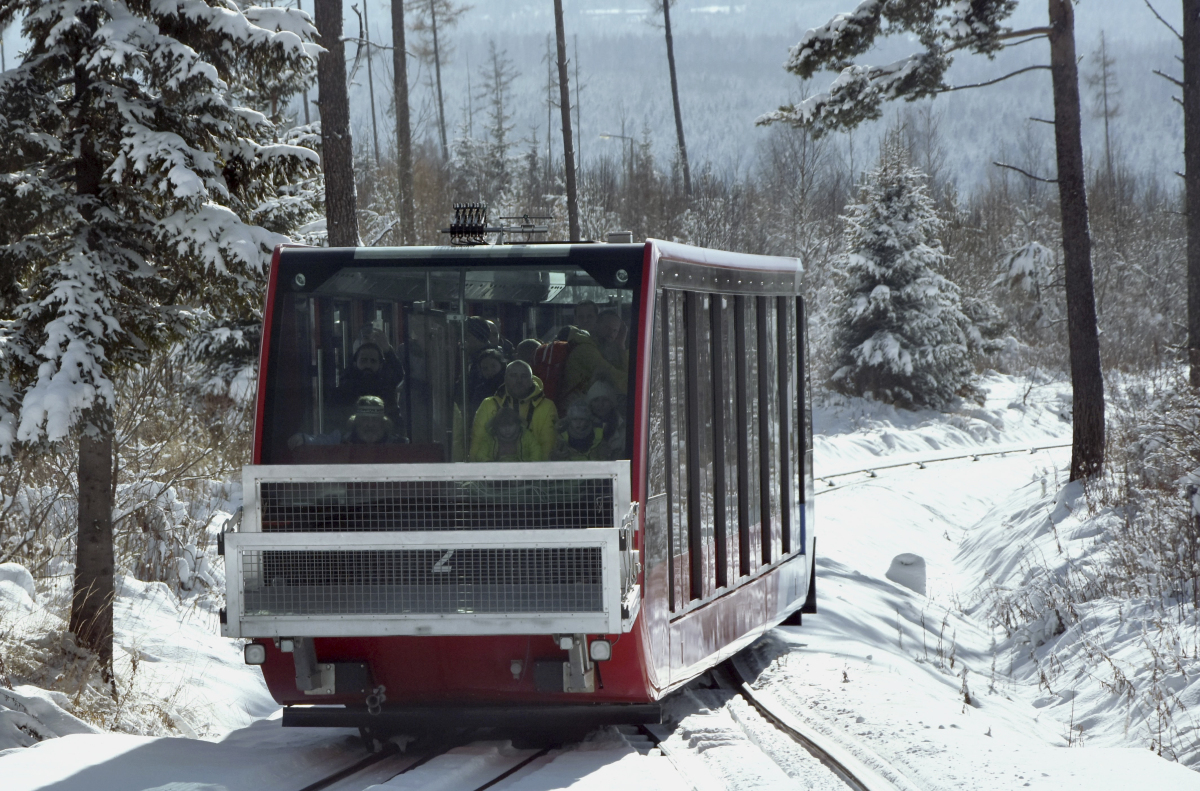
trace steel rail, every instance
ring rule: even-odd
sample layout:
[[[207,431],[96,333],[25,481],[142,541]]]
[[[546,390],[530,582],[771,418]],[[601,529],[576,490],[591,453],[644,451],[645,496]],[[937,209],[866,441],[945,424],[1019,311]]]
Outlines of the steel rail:
[[[826,483],[827,488],[817,490],[816,495],[838,490],[852,484],[845,483],[836,487],[831,479],[866,473],[871,478],[875,477],[876,471],[912,467],[925,470],[926,465],[946,461],[969,459],[973,461],[986,457],[1023,453],[1033,454],[1039,451],[1071,447],[1070,443],[1039,446],[1010,448],[1003,450],[970,453],[953,456],[914,460],[853,470],[814,476],[816,481],[822,481]]]
[[[373,753],[351,765],[346,767],[310,784],[303,787],[300,791],[319,791],[362,771],[386,759],[397,755],[400,751],[399,745],[390,743],[377,753]]]
[[[534,761],[544,756],[550,752],[551,747],[546,747],[523,759],[513,766],[505,770],[490,780],[476,787],[472,791],[484,791],[516,773]]]
[[[350,778],[388,759],[401,757],[401,748],[396,743],[388,743],[378,752],[371,754],[351,765],[330,774],[323,778],[303,787],[300,791],[321,791]],[[415,769],[440,755],[444,754],[457,745],[457,742],[451,742],[433,748],[386,778],[384,782]]]
[[[753,709],[823,764],[855,791],[907,791],[915,787],[909,782],[895,783],[847,749],[805,723],[790,711],[770,692],[753,688],[737,657],[717,668],[729,675],[733,682],[732,686]],[[892,771],[902,779],[903,774],[893,767]],[[874,756],[881,764],[885,762]]]

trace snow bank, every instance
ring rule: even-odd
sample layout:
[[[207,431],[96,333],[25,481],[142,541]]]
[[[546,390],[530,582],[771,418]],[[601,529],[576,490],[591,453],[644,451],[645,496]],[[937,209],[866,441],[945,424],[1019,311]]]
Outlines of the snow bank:
[[[939,456],[949,457],[974,452],[1011,450],[1015,452],[1035,447],[1070,442],[1071,395],[1068,384],[1051,382],[1036,385],[1015,377],[990,372],[978,382],[986,395],[985,404],[963,403],[949,414],[930,410],[906,411],[871,400],[824,393],[813,409],[815,475],[819,478],[878,465],[913,462]]]
[[[214,739],[276,712],[279,708],[267,692],[259,668],[244,665],[240,642],[219,637],[215,600],[199,597],[181,599],[165,584],[144,582],[118,575],[114,614],[114,685],[102,680],[92,655],[76,646],[63,618],[69,606],[69,566],[59,579],[38,592],[28,571],[15,563],[0,566],[0,726],[0,750],[23,747],[67,734],[112,731],[153,735],[180,734]]]
[[[28,685],[19,685],[11,689],[0,687],[0,757],[6,750],[30,746],[44,740],[74,734],[94,734],[102,731],[67,712],[71,702],[64,693],[44,690]]]
[[[29,571],[19,564],[13,563],[0,564],[0,614],[25,613],[31,613],[35,606],[36,592],[33,578]]]
[[[1200,724],[1195,713],[1200,709],[1200,616],[1188,596],[1162,589],[1157,581],[1168,576],[1155,568],[1148,552],[1131,566],[1115,555],[1127,529],[1123,512],[1103,505],[1077,482],[1056,491],[1032,485],[1016,492],[964,543],[962,562],[972,573],[990,582],[973,597],[969,611],[1004,629],[997,649],[1013,678],[1036,690],[1033,704],[1066,722],[1071,742],[1089,745],[1141,745],[1200,769]]]

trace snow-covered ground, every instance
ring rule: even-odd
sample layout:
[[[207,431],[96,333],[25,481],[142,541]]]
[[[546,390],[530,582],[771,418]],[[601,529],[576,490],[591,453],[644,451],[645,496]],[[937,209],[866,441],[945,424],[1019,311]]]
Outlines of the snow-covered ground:
[[[1089,643],[1044,621],[1009,631],[992,627],[995,590],[1019,588],[1032,567],[1062,565],[1083,551],[1095,513],[1064,480],[1069,448],[1028,451],[1070,440],[1066,387],[990,376],[987,404],[950,415],[896,411],[860,400],[833,399],[815,412],[817,476],[994,450],[1008,453],[847,475],[817,489],[819,614],[774,632],[743,657],[760,674],[758,683],[805,723],[836,741],[904,789],[1129,788],[1200,789],[1200,774],[1153,754],[1155,713],[1112,682],[1114,667],[1136,684],[1153,674],[1190,712],[1197,704],[1190,666],[1159,668],[1137,649],[1149,623],[1132,608],[1090,611],[1089,640],[1112,639],[1116,657],[1071,647]],[[213,625],[162,586],[125,581],[118,607],[119,662],[137,662],[141,695],[163,695],[162,710],[176,731],[202,738],[106,735],[68,713],[76,703],[68,693],[0,683],[0,751],[0,788],[17,789],[293,789],[362,757],[355,739],[345,731],[284,730],[256,672],[241,664],[239,646],[213,636]],[[546,755],[495,787],[507,789],[594,788],[840,788],[840,782],[727,690],[695,688],[671,703],[677,723],[660,753],[641,754],[616,730],[599,732],[578,748]],[[441,757],[379,788],[457,787],[518,754],[505,744],[477,743]],[[0,569],[0,633],[46,623],[49,616],[19,569]],[[1174,741],[1196,740],[1181,706]]]

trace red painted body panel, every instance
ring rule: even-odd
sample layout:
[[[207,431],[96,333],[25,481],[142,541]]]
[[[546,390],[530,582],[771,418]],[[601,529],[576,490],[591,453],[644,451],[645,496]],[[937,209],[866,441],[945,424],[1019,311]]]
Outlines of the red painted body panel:
[[[808,584],[808,555],[796,555],[745,581],[720,597],[679,615],[668,611],[668,562],[649,565],[645,549],[646,476],[649,424],[649,394],[654,298],[657,289],[660,257],[708,265],[777,271],[796,266],[789,260],[708,251],[654,240],[646,242],[640,299],[633,435],[635,439],[631,463],[631,496],[641,504],[635,546],[643,552],[642,607],[630,633],[606,636],[614,643],[612,660],[599,663],[598,691],[589,695],[537,692],[532,672],[536,660],[566,661],[567,655],[547,636],[519,636],[320,638],[315,641],[318,662],[363,661],[370,665],[374,683],[385,685],[388,705],[511,703],[631,703],[655,701],[729,655],[730,651],[774,625],[800,604]],[[271,693],[281,704],[364,704],[355,696],[309,696],[297,691],[292,657],[279,651],[271,640],[259,640],[267,649],[267,661],[262,670]],[[268,284],[260,371],[267,371],[274,296],[279,285],[277,248]],[[260,463],[266,387],[260,378],[254,439],[254,463]],[[510,670],[513,659],[522,661],[522,672],[516,679]],[[778,525],[772,535],[778,553]]]
[[[271,332],[273,324],[273,312],[274,300],[278,285],[279,260],[283,246],[278,246],[274,249],[268,280],[264,311],[264,324],[261,338],[259,370],[260,374],[268,370],[268,362]],[[252,455],[252,464],[261,464],[262,438],[267,391],[261,374],[258,383]]]

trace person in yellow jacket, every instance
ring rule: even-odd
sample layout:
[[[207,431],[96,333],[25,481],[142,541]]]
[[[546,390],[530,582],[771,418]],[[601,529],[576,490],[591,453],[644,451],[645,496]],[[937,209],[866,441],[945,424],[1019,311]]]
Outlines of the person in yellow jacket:
[[[556,446],[550,458],[556,461],[577,461],[602,460],[604,448],[603,429],[593,417],[587,402],[581,400],[575,402],[570,408],[566,419],[560,422],[560,432]]]
[[[622,352],[616,365],[607,359],[593,337],[588,332],[572,326],[567,338],[570,350],[563,376],[563,389],[558,395],[560,405],[565,404],[583,396],[595,381],[608,381],[620,395],[624,395],[627,390],[629,357],[627,351]]]
[[[537,445],[535,458],[525,459],[531,461],[543,461],[548,459],[557,439],[556,427],[558,416],[555,404],[544,396],[542,382],[534,376],[530,364],[519,360],[509,364],[505,371],[504,383],[494,395],[484,400],[475,415],[469,456],[470,461],[491,461],[488,450],[494,441],[489,429],[492,420],[502,408],[509,407],[517,414],[524,428],[531,434]]]

